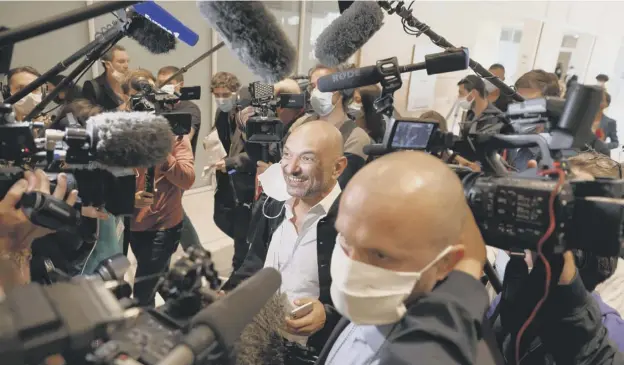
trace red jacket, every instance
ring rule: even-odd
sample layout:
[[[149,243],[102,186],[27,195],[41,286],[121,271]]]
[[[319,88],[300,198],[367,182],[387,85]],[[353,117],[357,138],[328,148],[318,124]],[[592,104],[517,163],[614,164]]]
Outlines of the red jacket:
[[[183,218],[182,195],[184,191],[189,189],[193,184],[195,179],[194,162],[193,154],[190,142],[186,135],[180,140],[175,142],[172,153],[168,157],[166,162],[155,168],[154,203],[149,207],[135,210],[131,227],[131,231],[155,231],[171,228],[179,224]],[[136,187],[138,192],[145,189],[145,175],[147,168],[137,169]]]

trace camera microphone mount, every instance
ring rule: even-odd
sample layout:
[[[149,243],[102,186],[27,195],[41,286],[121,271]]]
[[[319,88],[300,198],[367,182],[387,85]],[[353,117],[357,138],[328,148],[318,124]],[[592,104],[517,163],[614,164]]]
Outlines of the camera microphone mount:
[[[403,1],[378,1],[378,4],[390,14],[395,13],[402,18],[405,27],[410,27],[418,29],[415,35],[418,36],[424,34],[428,36],[434,44],[444,49],[455,48],[448,40],[436,33],[426,24],[421,22],[413,16],[410,9],[405,7]],[[469,59],[469,67],[479,76],[489,81],[502,91],[502,93],[512,98],[516,101],[524,101],[524,98],[498,78],[491,73],[480,64],[472,59]]]

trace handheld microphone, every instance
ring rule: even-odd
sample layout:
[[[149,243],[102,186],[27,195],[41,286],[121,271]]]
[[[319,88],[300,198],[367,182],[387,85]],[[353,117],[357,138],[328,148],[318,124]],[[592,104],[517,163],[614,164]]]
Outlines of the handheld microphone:
[[[321,77],[317,82],[318,89],[323,92],[331,92],[339,90],[356,88],[364,86],[376,84],[384,80],[385,76],[377,66],[366,66],[336,73]],[[439,53],[426,55],[424,62],[416,63],[403,66],[399,66],[399,72],[402,73],[420,70],[426,70],[428,75],[464,70],[468,67],[469,56],[468,49],[462,48]]]
[[[176,38],[191,46],[195,46],[199,38],[198,34],[197,34],[183,24],[175,17],[153,1],[146,1],[133,6],[133,9],[139,14],[150,22]]]
[[[384,14],[380,7],[374,1],[357,1],[351,5],[322,32],[316,40],[315,53],[316,58],[323,64],[327,66],[334,66],[346,62],[359,49],[380,29],[383,24]]]
[[[174,138],[167,118],[147,112],[107,112],[89,118],[86,123],[86,134],[91,138],[91,147],[97,161],[105,165],[123,167],[149,167],[157,165],[165,161],[172,150]]]
[[[260,77],[267,83],[274,83],[283,79],[293,73],[297,56],[297,52],[277,22],[274,15],[269,11],[262,2],[254,1],[198,1],[198,7],[201,14],[206,20],[218,33],[230,50],[234,52],[238,59],[244,64],[256,75]]]
[[[233,347],[239,338],[242,331],[273,296],[281,284],[281,274],[273,268],[264,268],[256,274],[243,282],[234,290],[198,313],[191,321],[191,330],[185,337],[182,344],[175,347],[166,358],[161,361],[159,365],[189,365],[201,363],[204,357]]]

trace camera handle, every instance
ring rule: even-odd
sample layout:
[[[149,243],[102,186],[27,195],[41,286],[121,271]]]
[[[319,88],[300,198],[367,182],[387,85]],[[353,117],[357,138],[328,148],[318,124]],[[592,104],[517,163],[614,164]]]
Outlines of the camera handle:
[[[381,78],[382,91],[379,98],[374,101],[374,108],[377,113],[392,117],[393,113],[393,94],[402,87],[402,80],[397,57],[393,57],[377,61],[376,64],[377,71]]]

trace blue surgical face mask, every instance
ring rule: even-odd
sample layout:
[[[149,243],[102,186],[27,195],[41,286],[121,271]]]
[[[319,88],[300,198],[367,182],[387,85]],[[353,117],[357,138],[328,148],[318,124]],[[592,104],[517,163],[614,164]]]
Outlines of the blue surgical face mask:
[[[233,109],[234,104],[234,100],[231,96],[230,98],[215,98],[215,101],[220,110],[224,112],[228,112]]]

